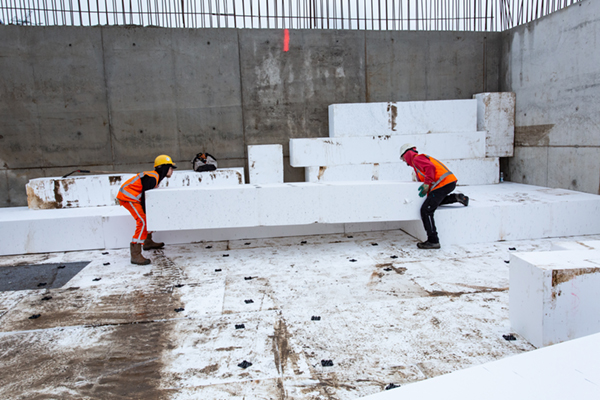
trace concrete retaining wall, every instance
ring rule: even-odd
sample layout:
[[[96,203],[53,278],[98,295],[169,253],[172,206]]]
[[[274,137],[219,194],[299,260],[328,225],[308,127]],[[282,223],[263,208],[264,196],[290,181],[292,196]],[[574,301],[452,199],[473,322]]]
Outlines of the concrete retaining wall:
[[[529,24],[514,29],[503,34],[501,81],[501,90],[516,92],[515,146],[513,158],[509,159],[507,178],[515,182],[576,190],[596,194],[600,193],[600,114],[597,109],[600,99],[600,1],[585,0]]]
[[[283,30],[181,29],[126,27],[48,27],[0,26],[0,206],[27,205],[25,185],[31,178],[60,176],[79,168],[95,171],[138,172],[149,168],[155,155],[168,153],[180,166],[190,161],[197,152],[206,151],[217,156],[220,168],[247,167],[247,145],[282,144],[284,157],[284,178],[287,182],[304,181],[304,169],[289,166],[289,138],[328,137],[328,106],[333,103],[468,99],[475,93],[498,90],[501,43],[501,34],[458,32],[384,32],[309,30],[291,30],[289,52],[283,52]]]

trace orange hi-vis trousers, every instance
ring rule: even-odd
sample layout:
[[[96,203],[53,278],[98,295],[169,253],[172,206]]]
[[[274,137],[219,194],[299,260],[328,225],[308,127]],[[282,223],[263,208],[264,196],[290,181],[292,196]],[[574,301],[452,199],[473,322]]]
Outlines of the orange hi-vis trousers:
[[[134,218],[136,222],[136,228],[135,233],[132,239],[132,243],[138,243],[143,244],[148,234],[147,227],[146,219],[146,215],[142,208],[141,203],[137,202],[133,202],[120,200],[120,205],[126,208],[131,214]]]

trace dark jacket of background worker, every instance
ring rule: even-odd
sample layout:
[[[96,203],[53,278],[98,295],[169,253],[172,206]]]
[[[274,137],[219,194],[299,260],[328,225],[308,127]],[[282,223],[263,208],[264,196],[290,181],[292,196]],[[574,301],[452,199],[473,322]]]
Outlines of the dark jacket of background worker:
[[[130,245],[131,263],[135,264],[144,265],[149,264],[150,260],[143,257],[142,252],[142,243],[144,250],[158,249],[163,247],[165,243],[157,243],[152,241],[152,232],[148,233],[147,228],[145,208],[145,191],[156,188],[165,177],[172,177],[173,169],[177,166],[168,155],[159,155],[155,160],[154,167],[154,171],[146,171],[140,173],[126,181],[121,187],[117,196],[119,203],[129,211],[136,221],[136,229]]]
[[[465,206],[468,205],[469,198],[461,193],[456,193],[450,194],[456,187],[457,179],[453,173],[443,164],[434,158],[417,152],[416,146],[407,143],[402,146],[400,153],[400,157],[410,166],[414,168],[417,180],[424,183],[419,188],[419,195],[422,197],[427,196],[421,208],[420,212],[424,227],[427,233],[427,241],[417,243],[417,246],[422,249],[440,249],[440,244],[433,216],[436,209],[441,205],[459,202]]]

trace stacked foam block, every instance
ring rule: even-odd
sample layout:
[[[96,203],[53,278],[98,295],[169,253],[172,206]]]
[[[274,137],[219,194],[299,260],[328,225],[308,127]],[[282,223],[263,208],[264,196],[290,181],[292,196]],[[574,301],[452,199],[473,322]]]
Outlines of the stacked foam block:
[[[335,104],[329,106],[329,138],[290,139],[290,162],[293,167],[306,167],[306,182],[319,182],[369,180],[411,181],[412,171],[399,158],[400,147],[405,143],[414,144],[420,152],[433,156],[443,162],[457,175],[460,185],[478,185],[499,183],[499,157],[512,156],[514,136],[514,112],[515,98],[514,93],[481,93],[468,100],[455,100],[377,103]]]

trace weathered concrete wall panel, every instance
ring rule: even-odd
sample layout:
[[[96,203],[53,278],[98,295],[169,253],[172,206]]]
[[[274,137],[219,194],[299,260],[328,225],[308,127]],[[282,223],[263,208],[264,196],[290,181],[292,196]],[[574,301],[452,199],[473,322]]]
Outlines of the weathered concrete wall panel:
[[[498,72],[501,49],[500,35],[496,33],[452,32],[376,32],[370,31],[366,33],[367,71],[367,102],[461,99],[471,98],[474,93],[498,90]]]
[[[597,161],[592,159],[600,147],[600,114],[597,109],[600,99],[600,9],[600,2],[585,0],[525,26],[519,27],[503,34],[501,90],[516,92],[515,157],[509,161],[509,178],[516,182],[525,182],[521,177],[538,177],[526,183],[578,190],[593,193],[599,193],[600,172]],[[520,158],[531,153],[529,147],[546,148],[548,156],[543,158],[527,160]]]
[[[283,52],[283,30],[240,30],[241,75],[243,83],[244,127],[248,144],[284,144],[284,155],[288,155],[287,138],[328,136],[327,123],[328,119],[327,106],[336,102],[364,102],[365,97],[364,46],[364,32],[354,31],[328,31],[294,30],[290,32],[289,51]]]

